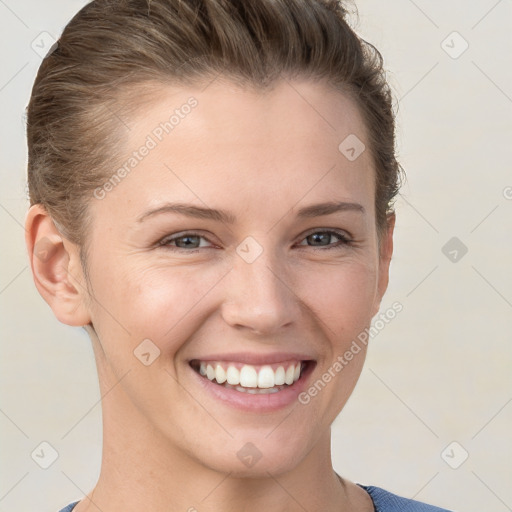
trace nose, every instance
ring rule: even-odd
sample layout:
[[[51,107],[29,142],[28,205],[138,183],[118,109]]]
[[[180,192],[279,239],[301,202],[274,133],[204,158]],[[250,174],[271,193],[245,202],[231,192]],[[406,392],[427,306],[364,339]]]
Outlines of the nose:
[[[248,263],[241,258],[235,257],[233,268],[226,278],[226,297],[222,305],[222,315],[225,322],[235,329],[248,331],[253,334],[269,336],[276,333],[295,322],[300,314],[300,300],[290,285],[283,265],[279,265],[277,258],[271,257],[264,251],[254,262]]]

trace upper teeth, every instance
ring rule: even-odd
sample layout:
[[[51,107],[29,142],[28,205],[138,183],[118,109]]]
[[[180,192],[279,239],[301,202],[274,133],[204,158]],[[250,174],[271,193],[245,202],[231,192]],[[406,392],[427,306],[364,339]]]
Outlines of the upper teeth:
[[[276,386],[285,384],[290,385],[299,379],[301,370],[301,361],[293,363],[285,363],[277,365],[274,370],[271,365],[265,365],[258,367],[251,365],[245,364],[239,369],[235,363],[208,362],[200,362],[199,371],[201,375],[205,376],[211,381],[215,380],[220,384],[226,382],[230,385],[257,388],[270,388]]]

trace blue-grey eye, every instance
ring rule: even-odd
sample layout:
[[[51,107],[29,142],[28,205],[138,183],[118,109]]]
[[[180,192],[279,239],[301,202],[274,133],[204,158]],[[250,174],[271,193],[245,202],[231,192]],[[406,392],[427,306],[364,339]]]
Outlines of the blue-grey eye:
[[[305,246],[306,245],[310,247],[323,247],[330,248],[348,244],[350,243],[350,239],[342,233],[326,230],[328,231],[319,231],[312,233],[305,238],[306,244],[299,244]],[[333,237],[339,241],[336,243],[331,243],[331,237]]]
[[[178,237],[173,240],[176,244],[177,247],[182,248],[197,248],[200,246],[200,242],[202,237],[198,235],[186,235],[184,236]]]
[[[332,233],[324,232],[319,232],[311,234],[307,238],[308,242],[315,244],[313,245],[318,245],[322,246],[325,245],[329,245],[332,235]]]

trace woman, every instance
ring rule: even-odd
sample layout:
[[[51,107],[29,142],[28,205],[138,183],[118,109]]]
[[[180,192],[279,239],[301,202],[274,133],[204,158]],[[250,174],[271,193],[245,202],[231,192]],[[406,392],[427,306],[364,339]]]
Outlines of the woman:
[[[402,498],[377,487],[352,483],[334,472],[330,452],[330,426],[352,393],[363,365],[367,344],[356,344],[377,312],[387,286],[395,216],[392,203],[398,189],[400,170],[394,151],[394,115],[379,53],[350,30],[343,6],[334,1],[136,0],[117,1],[99,0],[86,5],[66,27],[58,44],[42,63],[32,93],[28,114],[30,210],[26,222],[27,242],[35,284],[61,323],[87,328],[93,346],[101,388],[104,435],[101,474],[92,492],[62,511],[295,511],[439,511],[443,509]]]

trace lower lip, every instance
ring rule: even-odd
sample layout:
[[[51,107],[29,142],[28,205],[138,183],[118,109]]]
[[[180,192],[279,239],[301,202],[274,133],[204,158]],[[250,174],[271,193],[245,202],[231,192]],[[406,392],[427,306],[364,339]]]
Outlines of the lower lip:
[[[228,388],[211,381],[207,378],[202,376],[189,366],[190,369],[198,380],[200,385],[213,397],[232,407],[248,412],[273,412],[285,408],[298,400],[298,396],[307,386],[308,379],[316,365],[315,361],[310,361],[298,380],[291,385],[286,387],[279,392],[263,394],[252,394]]]

